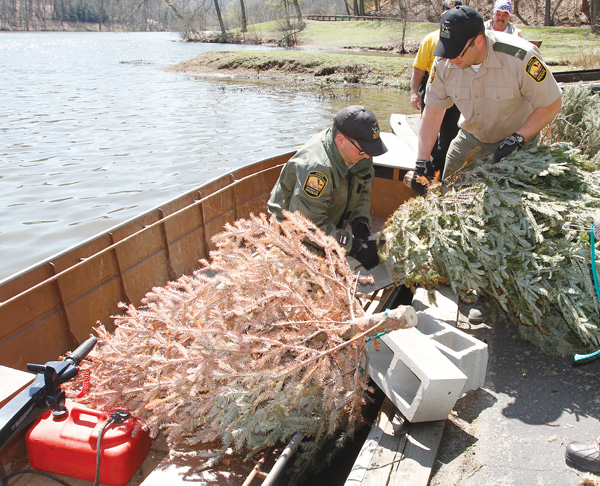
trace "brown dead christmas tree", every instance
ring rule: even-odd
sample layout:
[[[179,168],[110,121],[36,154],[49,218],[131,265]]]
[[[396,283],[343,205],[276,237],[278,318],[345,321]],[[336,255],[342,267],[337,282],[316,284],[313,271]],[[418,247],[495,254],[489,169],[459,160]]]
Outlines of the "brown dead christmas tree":
[[[287,213],[283,223],[262,216],[238,221],[213,238],[216,249],[194,275],[183,277],[147,294],[141,307],[125,306],[125,315],[116,318],[116,330],[111,336],[103,326],[98,327],[99,344],[91,355],[91,389],[83,401],[97,408],[126,407],[143,420],[155,436],[162,429],[172,448],[206,442],[217,445],[206,455],[218,459],[229,446],[250,456],[276,443],[285,443],[298,432],[304,436],[305,449],[314,455],[328,439],[349,437],[361,422],[367,388],[365,344],[368,337],[384,331],[416,325],[416,315],[411,307],[401,307],[384,315],[365,316],[356,292],[359,277],[347,265],[344,249],[301,215]],[[307,244],[322,249],[319,255],[308,249]]]

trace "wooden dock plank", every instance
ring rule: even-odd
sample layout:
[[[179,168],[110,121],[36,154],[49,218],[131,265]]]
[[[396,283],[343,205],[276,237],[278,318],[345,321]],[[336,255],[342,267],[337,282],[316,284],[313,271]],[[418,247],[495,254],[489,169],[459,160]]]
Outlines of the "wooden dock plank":
[[[439,421],[415,423],[407,423],[390,401],[386,398],[368,437],[363,446],[347,479],[344,486],[378,486],[395,485],[428,486],[432,468],[436,459],[442,437],[445,424],[444,420]]]
[[[387,484],[387,479],[398,464],[402,459],[402,453],[406,440],[406,436],[400,432],[404,424],[404,420],[398,413],[391,401],[386,398],[383,403],[377,417],[346,481],[344,486],[381,486]]]
[[[428,485],[431,474],[432,467],[436,459],[444,429],[445,420],[440,421],[417,423],[411,424],[407,434],[407,440],[404,450],[403,459],[391,473],[387,484],[394,485],[402,485],[404,484],[413,486]]]

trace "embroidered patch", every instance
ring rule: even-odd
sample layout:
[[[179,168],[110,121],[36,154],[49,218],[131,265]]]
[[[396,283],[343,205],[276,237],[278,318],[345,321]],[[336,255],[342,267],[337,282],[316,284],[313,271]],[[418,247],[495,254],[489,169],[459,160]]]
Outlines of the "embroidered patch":
[[[440,37],[441,37],[449,39],[451,38],[451,30],[450,23],[446,20],[441,24],[440,29]]]
[[[527,63],[526,70],[527,74],[529,74],[536,82],[540,83],[546,78],[548,71],[544,64],[535,56],[532,56]]]
[[[374,123],[372,127],[373,136],[373,140],[380,138],[380,131],[378,123]]]
[[[339,245],[345,246],[348,240],[347,236],[343,234],[341,234],[338,239],[338,242],[341,244]]]
[[[429,76],[428,82],[429,84],[433,84],[434,81],[436,76],[437,70],[437,63],[434,61],[432,65],[431,72]]]
[[[317,198],[321,195],[328,182],[327,178],[323,173],[316,171],[311,171],[308,175],[306,180],[303,186],[303,190],[308,197]]]

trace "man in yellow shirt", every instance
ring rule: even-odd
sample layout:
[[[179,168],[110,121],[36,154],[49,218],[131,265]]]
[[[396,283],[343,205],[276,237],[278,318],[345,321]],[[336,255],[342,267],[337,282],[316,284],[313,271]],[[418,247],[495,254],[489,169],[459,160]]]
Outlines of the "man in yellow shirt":
[[[413,73],[411,79],[411,105],[416,109],[423,111],[425,104],[425,90],[431,68],[435,58],[433,52],[438,42],[440,34],[439,29],[430,33],[422,40],[417,54],[413,63]],[[432,181],[438,171],[442,176],[447,150],[451,142],[458,132],[458,123],[460,116],[460,112],[456,106],[452,106],[446,112],[441,125],[437,143],[432,152],[431,160],[426,168],[425,176]],[[444,0],[443,5],[443,12],[462,4],[461,0]],[[411,181],[411,186],[420,196],[424,191],[424,187],[416,181]]]

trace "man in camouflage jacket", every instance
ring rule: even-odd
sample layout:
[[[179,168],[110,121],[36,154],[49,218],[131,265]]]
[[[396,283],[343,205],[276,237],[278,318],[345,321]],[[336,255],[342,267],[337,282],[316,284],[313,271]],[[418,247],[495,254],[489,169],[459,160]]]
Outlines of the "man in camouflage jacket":
[[[374,114],[363,106],[354,105],[345,108],[336,114],[332,127],[322,131],[305,144],[285,165],[277,182],[272,191],[268,206],[269,212],[283,219],[282,210],[298,211],[311,220],[327,234],[331,236],[368,270],[379,263],[376,242],[369,239],[371,232],[370,200],[371,182],[374,175],[372,157],[383,154],[387,150],[380,137],[378,122]]]

